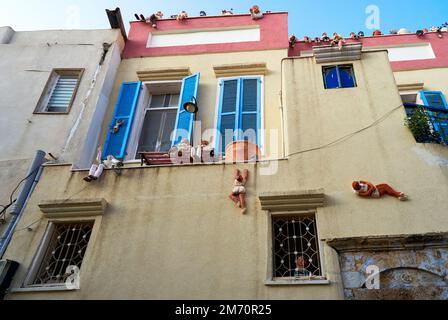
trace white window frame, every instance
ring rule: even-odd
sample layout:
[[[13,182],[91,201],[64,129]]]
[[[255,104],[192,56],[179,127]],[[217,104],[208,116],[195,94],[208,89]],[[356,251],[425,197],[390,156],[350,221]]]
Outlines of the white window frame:
[[[261,109],[260,120],[261,124],[260,131],[260,146],[258,146],[260,150],[262,157],[264,157],[266,148],[265,147],[265,120],[264,116],[265,110],[264,111],[265,99],[265,76],[261,74],[259,75],[251,75],[239,76],[223,77],[217,78],[217,89],[215,106],[214,127],[214,134],[210,143],[211,145],[215,145],[216,141],[219,137],[220,134],[218,126],[218,120],[221,96],[220,97],[221,90],[220,85],[221,81],[229,80],[233,80],[237,78],[246,79],[251,79],[255,77],[259,77],[261,81],[260,92],[260,111]]]
[[[143,91],[140,95],[139,100],[137,106],[133,124],[127,149],[127,154],[125,158],[126,163],[140,162],[140,159],[135,157],[137,153],[139,143],[145,117],[146,113],[149,109],[154,111],[159,110],[174,110],[174,107],[170,108],[149,108],[150,104],[151,104],[152,94],[149,87],[156,85],[175,85],[176,89],[164,91],[155,94],[180,94],[182,84],[183,80],[168,80],[166,81],[149,81],[143,82],[141,90]],[[179,89],[179,92],[174,92],[177,91],[177,85]],[[178,106],[175,108],[178,109]]]
[[[267,211],[267,246],[268,250],[267,257],[267,265],[265,285],[270,286],[301,285],[326,285],[330,284],[325,265],[325,258],[324,249],[325,243],[320,236],[318,219],[317,210],[309,210],[305,211],[295,211],[277,212]],[[302,279],[282,278],[274,277],[274,271],[273,266],[274,262],[273,245],[273,236],[272,223],[274,217],[287,216],[306,216],[314,215],[316,228],[316,235],[318,239],[317,243],[318,243],[319,256],[321,268],[322,277],[314,277],[309,280]]]

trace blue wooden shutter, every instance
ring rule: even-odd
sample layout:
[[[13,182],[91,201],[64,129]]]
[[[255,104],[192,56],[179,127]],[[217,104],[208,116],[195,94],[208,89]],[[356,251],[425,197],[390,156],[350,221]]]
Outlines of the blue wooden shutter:
[[[442,92],[438,91],[421,91],[421,98],[425,105],[444,110],[448,109],[448,106],[445,98]]]
[[[241,80],[241,106],[239,110],[239,118],[238,125],[239,133],[238,140],[248,140],[258,145],[260,141],[259,137],[261,125],[261,112],[260,108],[261,102],[261,78],[246,78]],[[252,136],[243,134],[249,130],[253,130],[255,134]]]
[[[186,138],[192,143],[193,124],[194,118],[194,114],[189,113],[183,109],[183,105],[187,102],[191,101],[193,98],[197,99],[198,90],[200,77],[200,72],[191,76],[184,78],[180,95],[178,112],[176,120],[174,136],[172,140],[172,145],[175,145],[181,142],[182,139]]]
[[[216,150],[219,150],[224,156],[225,150],[227,144],[231,143],[230,138],[236,141],[235,131],[238,127],[238,114],[240,95],[240,79],[230,79],[221,81],[220,86],[220,102],[219,107],[217,129],[220,136],[216,140]],[[233,133],[231,137],[228,134],[226,137],[226,130],[232,130]]]
[[[108,155],[112,155],[116,158],[124,158],[126,155],[126,149],[129,136],[131,130],[135,112],[141,87],[141,82],[127,82],[122,84],[121,90],[117,101],[113,117],[109,128],[109,132],[105,144],[102,157],[104,160]],[[118,132],[114,133],[113,128],[119,120],[123,121],[122,125],[119,128]]]
[[[448,105],[445,98],[443,93],[439,91],[420,91],[421,98],[424,103],[424,105],[432,107],[440,110],[440,112],[432,111],[427,111],[430,117],[431,122],[435,130],[439,133],[441,138],[443,142],[448,144],[448,115],[447,108],[448,110]]]

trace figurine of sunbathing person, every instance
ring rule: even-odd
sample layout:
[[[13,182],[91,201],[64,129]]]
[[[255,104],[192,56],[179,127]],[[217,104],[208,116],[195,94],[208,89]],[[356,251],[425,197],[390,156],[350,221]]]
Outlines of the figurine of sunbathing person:
[[[379,198],[386,194],[395,197],[401,201],[405,201],[409,199],[403,192],[399,192],[395,190],[387,184],[380,184],[376,186],[369,182],[365,181],[354,181],[352,184],[353,191],[358,195],[362,197]]]
[[[234,174],[234,187],[231,194],[229,196],[230,200],[232,200],[237,206],[238,207],[242,209],[240,213],[245,214],[247,210],[246,207],[246,190],[245,186],[249,176],[249,172],[247,169],[243,170],[243,171],[242,175],[240,171],[241,170],[235,169]]]

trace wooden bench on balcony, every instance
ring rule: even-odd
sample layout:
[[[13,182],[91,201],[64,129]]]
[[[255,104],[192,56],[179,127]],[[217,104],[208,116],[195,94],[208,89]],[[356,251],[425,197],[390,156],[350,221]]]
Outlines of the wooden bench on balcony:
[[[159,152],[140,152],[141,160],[141,165],[142,167],[145,163],[147,166],[166,165],[171,165],[173,164],[171,159],[169,153]]]

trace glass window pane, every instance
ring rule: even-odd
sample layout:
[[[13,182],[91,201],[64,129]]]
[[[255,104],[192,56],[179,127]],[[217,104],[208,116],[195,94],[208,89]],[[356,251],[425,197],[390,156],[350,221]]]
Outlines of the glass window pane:
[[[243,103],[242,108],[243,112],[257,111],[258,95],[258,80],[256,79],[248,79],[243,81]]]
[[[351,88],[356,86],[354,77],[353,76],[353,68],[350,66],[342,66],[339,68],[339,72],[341,84],[342,89],[343,88]]]
[[[328,89],[339,88],[339,84],[336,67],[333,67],[329,68],[324,68],[324,74],[325,88]]]
[[[151,99],[150,108],[162,108],[164,107],[165,95],[152,95]]]
[[[172,94],[171,97],[169,105],[169,107],[178,107],[179,105],[179,94]]]
[[[141,133],[139,147],[137,152],[154,152],[158,150],[156,150],[158,138],[160,130],[160,126],[162,125],[162,119],[163,111],[149,111],[151,112],[146,112],[144,121]]]
[[[176,109],[171,111],[166,111],[165,113],[165,117],[162,132],[160,146],[160,152],[168,152],[171,147],[172,143],[171,139],[171,135],[174,129],[176,120],[177,113]]]

